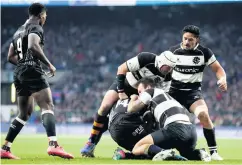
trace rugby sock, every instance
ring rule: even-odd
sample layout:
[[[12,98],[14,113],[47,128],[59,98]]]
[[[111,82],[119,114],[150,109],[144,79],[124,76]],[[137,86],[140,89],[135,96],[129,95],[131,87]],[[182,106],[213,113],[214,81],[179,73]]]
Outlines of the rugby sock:
[[[127,152],[125,154],[125,159],[136,159],[140,160],[141,158],[141,160],[148,159],[152,159],[147,155],[134,155],[133,153]]]
[[[16,117],[11,124],[7,135],[5,141],[6,139],[6,142],[4,146],[1,148],[6,148],[6,147],[10,148],[12,144],[12,143],[23,127],[26,123],[27,122],[23,120],[18,117]]]
[[[55,121],[54,112],[51,110],[43,110],[41,116],[42,114],[42,122],[44,127],[46,131],[49,142],[49,146],[58,146],[57,141],[56,132],[55,125]]]
[[[101,138],[103,132],[104,133],[108,128],[108,117],[106,116],[102,116],[97,113],[94,120],[93,125],[91,132],[91,134],[89,140],[90,143],[97,144]]]
[[[217,146],[215,136],[215,128],[211,129],[209,129],[203,128],[204,135],[207,141],[208,147],[211,155],[215,152],[217,152]]]
[[[147,154],[152,157],[153,157],[158,153],[162,151],[163,149],[155,145],[150,145],[148,149]]]

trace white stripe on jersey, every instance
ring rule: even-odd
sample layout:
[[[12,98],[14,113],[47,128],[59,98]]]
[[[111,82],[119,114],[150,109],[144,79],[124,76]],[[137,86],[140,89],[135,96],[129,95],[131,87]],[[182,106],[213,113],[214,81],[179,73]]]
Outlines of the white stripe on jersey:
[[[191,74],[185,74],[178,72],[174,70],[173,69],[172,78],[175,80],[180,81],[184,83],[189,83],[187,82],[191,83],[198,82],[202,82],[203,74],[203,72]]]
[[[137,56],[135,57],[134,57],[127,61],[126,64],[130,72],[136,71],[136,70],[140,69],[140,66],[139,61]]]
[[[126,74],[126,78],[128,82],[133,88],[138,88],[136,86],[138,81],[137,80],[131,72],[127,72]]]
[[[216,61],[216,58],[214,54],[210,57],[210,58],[206,64],[207,66],[211,64]]]
[[[173,107],[178,107],[183,108],[181,105],[181,104],[174,100],[168,100],[166,101],[165,101],[157,105],[154,111],[154,116],[157,122],[159,122],[161,115],[167,110]]]
[[[189,66],[198,66],[205,65],[205,61],[204,56],[198,55],[196,56],[195,54],[194,56],[188,55],[175,55],[176,58],[177,56],[177,61],[176,65]],[[195,58],[198,57],[200,59],[198,63],[196,64],[193,62],[194,58]]]
[[[177,115],[173,115],[167,118],[164,124],[164,127],[167,125],[176,121],[186,121],[190,123],[189,117],[187,115],[183,114],[175,114]]]

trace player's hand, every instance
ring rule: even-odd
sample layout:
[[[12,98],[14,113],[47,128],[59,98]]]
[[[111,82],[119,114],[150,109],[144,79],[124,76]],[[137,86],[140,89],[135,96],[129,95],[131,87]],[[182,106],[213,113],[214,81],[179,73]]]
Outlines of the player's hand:
[[[119,93],[119,98],[122,100],[128,99],[128,96],[123,92],[121,93]]]
[[[137,100],[139,96],[135,94],[134,94],[130,96],[131,100],[133,101]]]
[[[49,66],[50,76],[48,77],[53,77],[55,75],[56,69],[51,63]]]
[[[224,92],[225,91],[227,91],[227,83],[226,78],[220,78],[217,82],[217,84],[220,90]]]

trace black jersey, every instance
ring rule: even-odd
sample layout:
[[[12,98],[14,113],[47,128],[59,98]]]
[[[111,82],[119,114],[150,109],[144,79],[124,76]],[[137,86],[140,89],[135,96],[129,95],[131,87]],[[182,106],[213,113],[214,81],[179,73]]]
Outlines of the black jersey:
[[[42,26],[32,23],[25,23],[25,24],[18,28],[13,37],[12,43],[13,43],[15,54],[19,55],[18,56],[18,60],[17,67],[30,66],[34,67],[36,70],[37,71],[41,73],[43,72],[42,69],[40,61],[33,53],[32,51],[28,49],[28,35],[32,33],[37,34],[40,38],[40,45],[43,49],[44,43],[44,34]]]
[[[171,87],[177,89],[181,90],[185,90],[200,89],[203,76],[204,67],[210,65],[216,61],[216,57],[210,49],[198,44],[194,49],[190,50],[183,49],[182,45],[180,44],[170,48],[170,50],[177,58],[177,62],[172,74],[172,80]]]

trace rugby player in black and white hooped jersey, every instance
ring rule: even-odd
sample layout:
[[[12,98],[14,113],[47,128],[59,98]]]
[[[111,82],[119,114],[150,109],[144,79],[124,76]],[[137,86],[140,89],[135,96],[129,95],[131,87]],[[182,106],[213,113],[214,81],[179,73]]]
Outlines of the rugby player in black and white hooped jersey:
[[[166,84],[169,85],[171,77],[167,77],[166,75],[171,72],[174,67],[176,63],[176,59],[173,54],[169,51],[165,51],[158,56],[158,55],[151,53],[147,52],[143,52],[132,58],[124,63],[118,67],[117,75],[116,79],[104,96],[103,100],[94,120],[92,131],[88,141],[84,147],[81,151],[81,155],[89,157],[94,157],[94,150],[96,145],[99,141],[103,132],[107,130],[108,119],[108,115],[111,109],[116,102],[120,99],[126,99],[133,94],[137,94],[137,90],[136,83],[141,79],[145,77],[151,77],[157,82],[162,82],[168,80]]]
[[[194,113],[199,120],[203,127],[203,131],[210,151],[211,156],[213,160],[223,160],[221,156],[217,153],[217,144],[216,142],[214,126],[209,116],[208,109],[201,92],[201,85],[203,77],[203,72],[205,67],[209,66],[216,75],[218,80],[217,82],[218,86],[221,91],[227,91],[226,73],[220,64],[217,60],[213,52],[208,48],[203,46],[199,43],[200,39],[200,29],[193,25],[186,25],[183,30],[182,43],[179,44],[170,48],[170,50],[177,58],[177,64],[172,73],[172,80],[170,89],[169,94],[185,107],[192,113]]]
[[[187,109],[178,102],[162,89],[157,88],[155,82],[151,79],[145,78],[138,82],[138,89],[139,97],[135,97],[132,94],[128,107],[128,111],[130,114],[140,112],[145,113],[142,111],[150,111],[153,115],[155,120],[158,124],[159,129],[153,132],[146,136],[136,143],[131,152],[135,155],[146,155],[154,158],[152,160],[164,160],[170,156],[174,156],[173,148],[177,149],[180,153],[182,157],[183,156],[189,160],[197,160],[210,161],[211,159],[210,155],[203,149],[196,149],[197,136],[196,131],[195,125],[192,124],[187,114]],[[179,160],[184,160],[183,158]]]

